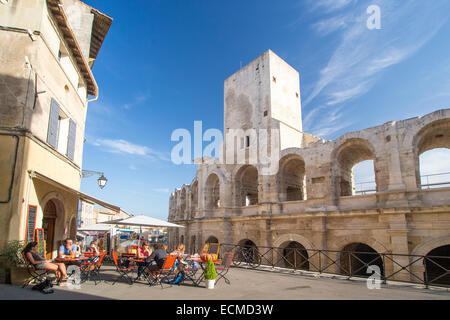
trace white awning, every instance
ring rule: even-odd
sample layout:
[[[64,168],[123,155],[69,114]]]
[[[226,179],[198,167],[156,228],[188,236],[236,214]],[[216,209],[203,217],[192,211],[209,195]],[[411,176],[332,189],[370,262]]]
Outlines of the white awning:
[[[121,220],[114,220],[102,222],[100,223],[105,224],[127,225],[134,226],[140,226],[145,227],[143,226],[152,227],[171,227],[184,228],[184,226],[179,225],[151,217],[143,215],[138,215],[140,216],[135,216]]]

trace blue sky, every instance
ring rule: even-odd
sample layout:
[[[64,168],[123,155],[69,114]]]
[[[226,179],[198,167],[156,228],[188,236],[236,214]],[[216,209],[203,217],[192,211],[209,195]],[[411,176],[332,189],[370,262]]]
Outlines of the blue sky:
[[[203,120],[203,129],[214,128],[223,129],[223,80],[267,50],[271,50],[300,72],[303,122],[304,130],[325,139],[335,139],[344,133],[421,115],[450,106],[450,20],[450,0],[358,0],[236,1],[134,0],[130,2],[98,0],[84,1],[115,19],[94,66],[93,71],[99,86],[100,98],[89,105],[86,125],[83,169],[103,171],[108,179],[108,185],[100,191],[94,177],[82,179],[82,191],[119,206],[135,214],[144,214],[163,219],[167,219],[169,194],[175,188],[191,182],[196,170],[195,165],[173,165],[170,160],[170,152],[175,143],[170,140],[172,131],[180,127],[193,131],[194,120]],[[365,11],[372,4],[379,5],[381,16],[381,29],[369,30],[366,23],[370,15]]]

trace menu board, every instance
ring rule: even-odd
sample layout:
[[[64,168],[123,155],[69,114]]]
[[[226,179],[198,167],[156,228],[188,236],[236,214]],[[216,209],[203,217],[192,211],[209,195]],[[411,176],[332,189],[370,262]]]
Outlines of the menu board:
[[[26,237],[25,241],[28,243],[29,242],[34,241],[34,232],[36,224],[37,206],[33,205],[29,205],[28,208],[27,218],[26,227]]]

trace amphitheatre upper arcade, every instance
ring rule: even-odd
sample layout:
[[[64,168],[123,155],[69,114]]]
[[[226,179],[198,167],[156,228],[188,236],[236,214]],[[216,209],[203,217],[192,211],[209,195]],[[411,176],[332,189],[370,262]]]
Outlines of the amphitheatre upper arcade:
[[[419,158],[424,152],[438,148],[450,148],[450,109],[437,110],[424,116],[398,121],[391,121],[378,126],[347,133],[335,140],[327,141],[302,132],[299,79],[298,73],[270,50],[224,81],[224,130],[257,128],[276,129],[279,151],[278,171],[274,174],[262,175],[259,163],[223,164],[213,159],[203,159],[199,161],[196,175],[190,184],[185,185],[171,193],[169,205],[169,221],[186,226],[172,231],[169,243],[184,242],[189,251],[199,250],[204,242],[215,241],[222,243],[286,248],[299,247],[307,255],[314,249],[334,250],[337,257],[341,251],[357,251],[425,256],[429,254],[450,256],[450,184],[424,185],[421,179]],[[371,190],[360,190],[356,188],[352,170],[360,162],[372,159],[375,179]],[[418,277],[424,277],[425,267],[422,263],[414,263],[407,268]],[[257,139],[246,138],[240,148],[247,149],[262,147]],[[407,266],[411,257],[398,255],[397,262]],[[400,267],[396,263],[390,262],[384,266],[392,272]],[[398,276],[406,280],[412,275],[399,272]]]

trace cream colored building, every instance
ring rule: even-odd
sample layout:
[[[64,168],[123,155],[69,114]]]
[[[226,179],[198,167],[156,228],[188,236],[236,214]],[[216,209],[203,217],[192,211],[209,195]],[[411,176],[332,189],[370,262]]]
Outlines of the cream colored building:
[[[389,253],[398,255],[384,261],[383,272],[391,274],[397,271],[395,279],[412,280],[425,277],[425,264],[406,255],[439,255],[450,256],[450,189],[447,184],[427,189],[421,181],[419,156],[425,152],[437,148],[450,148],[450,109],[437,110],[424,116],[398,121],[392,121],[367,129],[347,133],[335,140],[327,141],[302,132],[299,73],[270,50],[225,80],[224,87],[224,132],[242,129],[238,135],[225,136],[222,156],[230,154],[233,159],[242,158],[243,162],[225,162],[218,159],[199,159],[196,175],[191,182],[175,190],[169,199],[169,221],[186,227],[171,230],[169,242],[171,246],[183,241],[191,252],[199,250],[205,242],[214,241],[229,244],[251,245],[259,248],[268,247],[280,248],[270,259],[284,267],[282,256],[288,248],[297,248],[313,260],[301,267],[311,270],[330,261],[336,261],[330,267],[329,272],[341,273],[341,267],[347,263],[343,252],[369,251],[378,254]],[[356,192],[352,171],[355,165],[365,160],[373,160],[375,180],[373,192]],[[268,165],[252,159],[250,155],[255,150],[267,150],[268,144],[279,156],[270,163],[277,170],[267,171]],[[276,143],[271,143],[269,138],[259,140],[259,129],[269,129]],[[329,259],[315,254],[319,250],[328,250]],[[302,262],[302,257],[298,255],[297,262]],[[413,276],[404,270],[412,271]]]
[[[100,48],[112,22],[111,18],[77,0],[11,0],[0,2],[0,117],[0,248],[9,240],[29,240],[33,235],[33,228],[44,228],[48,257],[54,257],[59,243],[63,238],[76,236],[78,203],[80,197],[91,197],[79,193],[80,185],[86,114],[89,101],[98,98],[98,88],[91,70]]]

